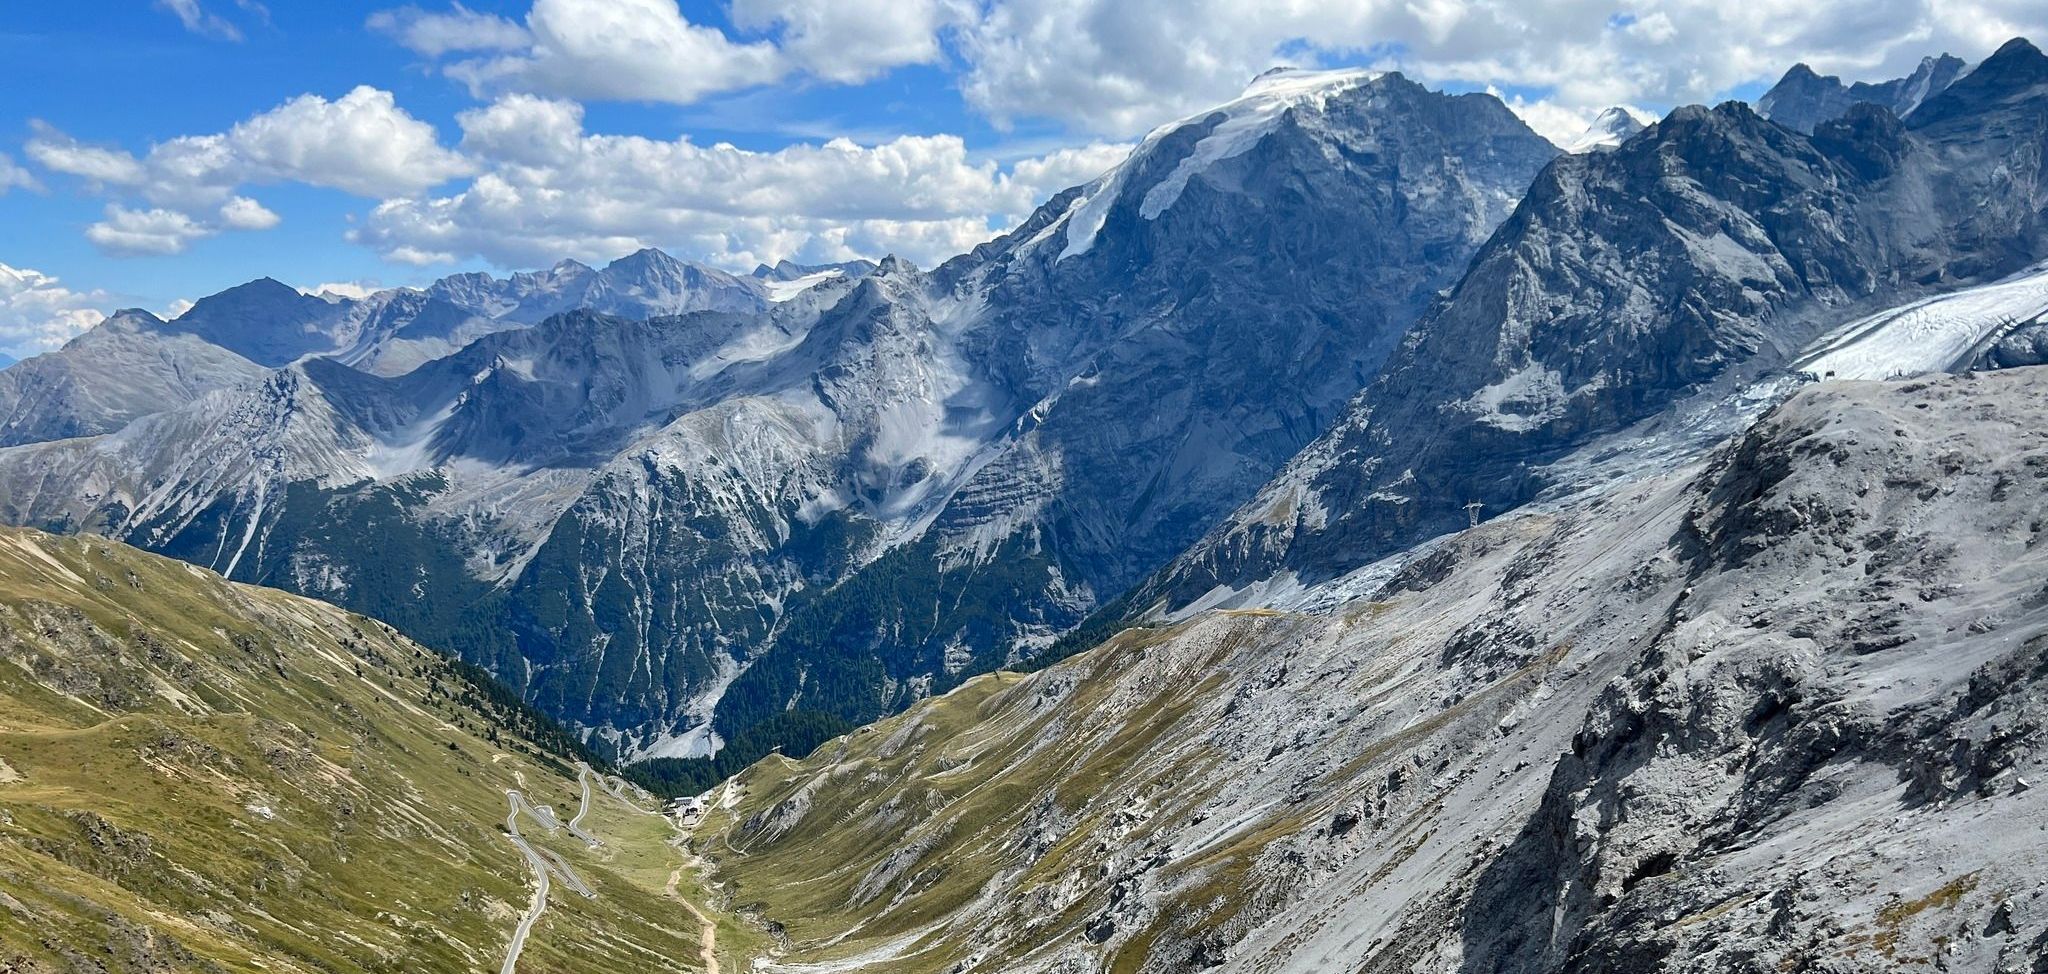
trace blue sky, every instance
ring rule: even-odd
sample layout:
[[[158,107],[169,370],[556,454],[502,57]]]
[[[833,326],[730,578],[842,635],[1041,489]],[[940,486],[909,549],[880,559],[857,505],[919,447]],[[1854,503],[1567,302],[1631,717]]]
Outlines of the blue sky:
[[[219,132],[296,94],[310,92],[335,97],[365,83],[392,92],[406,112],[452,134],[457,114],[478,101],[391,39],[365,29],[366,18],[394,3],[272,3],[261,17],[222,2],[218,14],[242,32],[240,42],[185,30],[172,12],[131,1],[91,0],[81,3],[29,4],[0,37],[0,59],[8,80],[0,88],[0,117],[7,125],[0,147],[21,164],[28,119],[42,119],[83,140],[140,149],[188,133]],[[287,182],[264,188],[259,198],[284,218],[272,232],[212,237],[173,258],[108,258],[85,239],[84,228],[102,217],[102,200],[59,176],[39,174],[47,193],[12,192],[0,200],[7,232],[0,240],[0,262],[31,267],[156,310],[266,274],[304,287],[330,281],[422,282],[456,270],[493,267],[478,256],[424,269],[390,262],[340,238],[349,216],[363,212],[366,201],[348,192]],[[992,159],[1074,141],[1056,125],[1028,122],[1000,132],[966,108],[941,69],[919,64],[860,86],[802,82],[710,97],[693,106],[599,101],[585,105],[590,130],[720,142],[763,151],[840,136],[873,143],[905,134],[956,133]],[[728,24],[722,4],[682,3],[691,21]],[[527,4],[481,1],[467,9],[519,18]]]
[[[999,232],[1052,192],[1096,175],[1152,126],[1228,99],[1256,72],[1276,63],[1389,67],[1446,90],[1494,90],[1544,134],[1563,138],[1611,103],[1658,114],[1678,103],[1754,96],[1795,60],[1856,80],[1897,76],[1938,50],[1975,58],[2048,18],[2031,0],[1885,0],[1845,5],[1798,0],[1525,3],[1506,0],[890,0],[415,0],[414,4],[232,0],[82,0],[12,5],[0,34],[0,353],[27,354],[55,345],[118,306],[175,312],[183,302],[265,274],[301,287],[418,284],[457,270],[535,267],[566,256],[598,262],[646,245],[738,270],[771,259],[823,260],[897,252],[926,265]]]

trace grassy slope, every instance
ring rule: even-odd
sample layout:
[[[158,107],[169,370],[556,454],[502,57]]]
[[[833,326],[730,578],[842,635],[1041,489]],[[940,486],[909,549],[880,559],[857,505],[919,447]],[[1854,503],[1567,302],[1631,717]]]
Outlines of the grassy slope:
[[[1016,944],[1052,944],[1078,933],[1102,903],[1099,883],[1075,879],[1099,876],[1107,857],[1094,841],[1113,835],[1124,850],[1147,850],[1155,833],[1152,808],[1197,806],[1212,797],[1194,768],[1206,759],[1201,748],[1175,749],[1160,746],[1219,686],[1218,666],[1247,638],[1272,638],[1290,619],[1231,614],[1168,630],[1129,632],[1037,675],[997,672],[825,746],[802,763],[771,756],[714,793],[713,812],[698,831],[700,851],[715,863],[729,907],[783,923],[790,960],[906,972],[946,971],[967,956],[996,971],[1023,960]],[[1238,873],[1264,843],[1256,834],[1235,847],[1170,867],[1193,882],[1176,903],[1180,924],[1197,927],[1235,914],[1250,888]],[[1126,693],[1133,678],[1153,692]],[[989,894],[1003,903],[976,903]]]
[[[5,529],[0,537],[0,970],[496,971],[516,920],[530,900],[532,876],[502,830],[510,786],[572,815],[579,795],[573,768],[506,732],[442,659],[376,623],[300,597],[228,583],[211,573],[108,542]],[[698,925],[663,890],[681,857],[666,821],[599,792],[587,826],[607,842],[599,850],[523,822],[534,845],[561,853],[599,895],[587,901],[558,882],[521,960],[522,971],[697,969]]]

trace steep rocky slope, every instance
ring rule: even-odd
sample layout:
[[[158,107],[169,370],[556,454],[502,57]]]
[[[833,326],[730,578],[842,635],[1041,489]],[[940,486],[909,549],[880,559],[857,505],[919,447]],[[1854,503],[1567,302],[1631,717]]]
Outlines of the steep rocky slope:
[[[1214,592],[1290,578],[1313,584],[1463,525],[1472,504],[1488,514],[1515,509],[1552,485],[1550,464],[1593,439],[1666,412],[1694,397],[1724,395],[1794,361],[1818,333],[1912,298],[2005,277],[2048,256],[2048,183],[2041,165],[2048,134],[2048,56],[2018,39],[1900,122],[1883,109],[1862,105],[1808,138],[1762,118],[1740,103],[1682,108],[1613,152],[1570,156],[1545,169],[1514,216],[1486,246],[1456,290],[1418,325],[1341,423],[1300,455],[1256,497],[1131,600],[1126,612],[1181,606]]]
[[[771,757],[715,791],[696,847],[715,861],[726,900],[775,922],[786,943],[770,971],[1522,971],[2035,970],[2048,946],[2044,774],[2048,627],[2040,506],[2048,453],[2048,371],[2024,370],[1926,381],[1822,384],[1804,390],[1708,461],[1497,519],[1261,610],[1212,613],[1127,634],[1032,676],[994,674],[825,746],[803,762]]]
[[[0,455],[0,505],[15,522],[111,534],[255,581],[291,587],[373,613],[487,664],[543,705],[635,756],[701,756],[758,729],[730,768],[784,740],[796,747],[1037,650],[1192,541],[1330,424],[1430,298],[1459,272],[1554,150],[1489,95],[1442,95],[1398,76],[1349,71],[1272,73],[1219,109],[1160,128],[1119,168],[1050,202],[1015,232],[927,273],[892,258],[872,267],[779,268],[743,280],[767,294],[766,308],[630,320],[577,312],[479,337],[459,352],[382,379],[315,358],[95,440],[33,445]],[[596,273],[570,266],[508,280],[450,277],[420,298],[506,323],[571,302],[600,310],[622,272],[648,295],[698,287],[658,255],[635,255]]]
[[[1795,65],[1755,103],[1759,113],[1765,117],[1800,132],[1811,134],[1822,124],[1843,117],[1855,104],[1877,104],[1901,119],[1939,93],[1966,72],[1967,64],[1958,58],[1946,54],[1924,58],[1914,72],[1906,77],[1875,84],[1860,81],[1846,86],[1837,77],[1819,75],[1804,63]]]
[[[54,353],[33,357],[0,371],[0,447],[112,432],[139,418],[187,405],[207,392],[244,383],[262,375],[263,368],[240,355],[194,336],[166,333],[163,323],[144,310],[123,309]]]
[[[510,788],[535,804],[574,809],[583,799],[558,731],[494,687],[372,621],[299,597],[229,583],[207,571],[98,539],[68,539],[8,528],[0,532],[0,970],[28,972],[497,970],[535,897],[527,860],[504,832]],[[523,947],[526,969],[697,970],[701,930],[677,900],[670,873],[680,866],[666,821],[601,792],[579,826],[605,843],[594,848],[554,824],[529,816],[522,832],[558,877]]]
[[[704,310],[753,313],[799,297],[810,287],[865,265],[861,262],[828,268],[784,268],[810,272],[776,278],[769,272],[743,277],[686,263],[651,249],[621,259],[599,271],[568,261],[548,272],[515,275],[503,280],[476,273],[448,277],[423,290],[396,287],[360,298],[305,294],[272,279],[257,280],[208,297],[168,323],[136,308],[121,311],[58,350],[31,358],[0,375],[0,447],[115,432],[135,419],[185,406],[208,391],[231,388],[259,380],[264,372],[310,356],[330,358],[371,374],[395,376],[458,351],[484,335],[533,324],[552,314],[579,309],[644,318]]]

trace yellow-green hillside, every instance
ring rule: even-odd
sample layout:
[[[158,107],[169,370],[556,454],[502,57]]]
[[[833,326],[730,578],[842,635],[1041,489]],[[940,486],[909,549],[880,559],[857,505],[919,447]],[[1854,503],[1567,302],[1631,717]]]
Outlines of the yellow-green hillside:
[[[499,971],[514,930],[532,903],[536,877],[505,831],[510,788],[571,818],[581,801],[576,768],[505,730],[518,721],[469,686],[444,660],[377,623],[300,597],[226,582],[212,573],[104,541],[0,530],[0,971]],[[595,786],[583,828],[602,841],[597,847],[528,817],[519,824],[529,842],[596,894],[586,899],[559,875],[519,960],[519,971],[701,970],[699,922],[674,896],[669,878],[683,862],[667,820]]]

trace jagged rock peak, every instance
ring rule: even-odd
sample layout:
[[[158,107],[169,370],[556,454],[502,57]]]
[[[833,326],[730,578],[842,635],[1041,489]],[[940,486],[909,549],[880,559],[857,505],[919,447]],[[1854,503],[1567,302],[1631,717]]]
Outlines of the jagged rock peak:
[[[1937,95],[1963,75],[1967,62],[1945,54],[1922,59],[1915,71],[1905,77],[1877,83],[1859,82],[1846,86],[1838,76],[1821,75],[1804,63],[1797,64],[1757,102],[1757,109],[1764,117],[1804,133],[1810,133],[1823,123],[1842,117],[1854,104],[1874,103],[1903,118]]]
[[[2008,41],[1986,60],[1948,84],[1908,118],[1909,127],[1923,129],[1960,117],[1979,115],[1994,107],[2040,97],[2048,88],[2048,56],[2027,39],[2017,37]]]
[[[903,274],[913,274],[918,272],[918,268],[912,263],[892,253],[884,257],[876,266],[876,273],[880,275]]]

